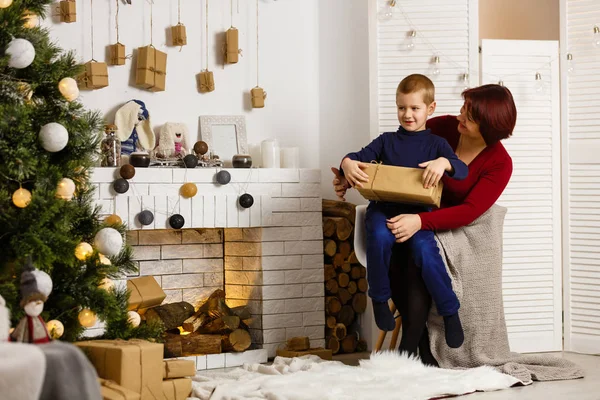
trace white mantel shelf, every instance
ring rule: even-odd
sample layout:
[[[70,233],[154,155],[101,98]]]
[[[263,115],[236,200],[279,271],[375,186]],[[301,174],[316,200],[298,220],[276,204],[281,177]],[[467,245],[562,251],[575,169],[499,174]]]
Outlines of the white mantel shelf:
[[[168,219],[173,214],[181,214],[185,220],[184,228],[215,228],[289,226],[312,226],[321,225],[321,171],[317,169],[224,169],[231,174],[231,182],[226,185],[220,185],[214,180],[218,170],[214,168],[136,168],[136,175],[129,181],[130,187],[127,193],[119,194],[112,189],[112,182],[120,177],[118,168],[94,168],[90,181],[96,186],[95,203],[100,206],[102,215],[118,214],[131,230],[144,229],[169,229]],[[187,182],[194,182],[198,188],[198,194],[192,198],[187,199],[179,195],[180,187]],[[155,217],[152,224],[144,226],[140,224],[136,217],[143,210],[153,211]],[[255,204],[249,209],[242,209],[238,204],[238,197],[244,193],[252,194]]]

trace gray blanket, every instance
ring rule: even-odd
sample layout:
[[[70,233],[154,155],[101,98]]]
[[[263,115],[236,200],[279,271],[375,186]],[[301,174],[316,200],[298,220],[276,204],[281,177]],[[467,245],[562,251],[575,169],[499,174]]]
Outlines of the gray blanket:
[[[461,307],[459,312],[465,333],[465,342],[459,349],[451,349],[445,344],[443,321],[433,306],[428,322],[432,352],[442,368],[470,368],[488,365],[517,378],[524,384],[530,384],[532,380],[543,381],[581,378],[585,375],[580,368],[570,361],[546,355],[522,354],[510,352],[503,307],[502,288],[502,234],[506,208],[495,205],[470,225],[456,230],[439,232],[437,238],[453,282],[453,287],[461,303]]]

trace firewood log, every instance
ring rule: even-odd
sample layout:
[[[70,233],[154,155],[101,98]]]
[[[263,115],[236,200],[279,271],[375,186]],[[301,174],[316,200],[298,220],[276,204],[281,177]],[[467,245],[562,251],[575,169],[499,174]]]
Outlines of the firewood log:
[[[339,201],[323,199],[322,202],[322,214],[328,216],[345,217],[354,225],[355,221],[356,211],[356,205],[343,201]]]
[[[327,217],[334,221],[336,226],[336,230],[335,235],[340,241],[344,241],[348,239],[351,235],[353,230],[353,226],[351,222],[347,219],[342,217]]]
[[[337,277],[339,287],[347,287],[350,281],[350,276],[349,278],[348,274],[341,272],[343,273],[339,273]]]
[[[164,358],[182,357],[183,355],[182,345],[181,338],[179,334],[165,333],[164,348]]]
[[[367,272],[365,267],[361,265],[359,266],[360,268],[360,277],[362,278],[366,278]]]
[[[294,351],[304,351],[310,349],[310,341],[308,337],[295,337],[288,339],[286,344],[287,348],[287,350]]]
[[[356,313],[360,314],[365,312],[367,305],[367,297],[365,293],[355,293],[352,299],[352,308]]]
[[[338,323],[341,323],[347,326],[348,326],[354,321],[355,313],[353,309],[350,305],[344,305],[340,311],[337,317]]]
[[[250,311],[247,306],[241,305],[243,306],[240,306],[234,307],[230,309],[232,313],[240,318],[240,320],[246,320],[251,318],[251,314]]]
[[[330,239],[325,239],[323,243],[324,247],[324,254],[330,257],[332,257],[336,254],[337,250],[337,245],[335,241]]]
[[[346,335],[347,334],[347,330],[345,325],[341,323],[337,323],[335,327],[333,328],[332,332],[332,336],[336,338],[341,341]]]
[[[221,335],[200,334],[195,332],[187,335],[180,335],[183,353],[184,356],[202,354],[218,354],[222,352],[221,339]]]
[[[194,308],[190,303],[184,302],[176,302],[154,307],[147,310],[145,314],[146,321],[153,321],[157,320],[162,322],[166,330],[174,329],[182,325],[188,318],[194,314]]]
[[[223,336],[222,338],[223,350],[226,351],[232,351],[239,352],[247,350],[251,344],[251,337],[248,331],[241,329],[237,329],[232,332]]]
[[[351,268],[350,275],[353,280],[357,280],[361,277],[360,274],[361,274],[359,266],[352,266]]]
[[[353,295],[357,292],[357,285],[355,281],[350,281],[348,284],[347,289],[350,294]]]
[[[337,280],[333,279],[329,279],[326,283],[325,285],[326,291],[330,294],[337,294],[339,290],[339,286]]]
[[[341,253],[336,253],[333,258],[332,263],[333,265],[336,269],[341,268],[344,263],[344,258]]]
[[[352,333],[347,335],[340,341],[341,349],[344,353],[355,353],[358,342],[358,338],[356,333]]]
[[[327,316],[326,320],[326,324],[327,328],[332,329],[336,326],[337,322],[336,318],[333,316]],[[341,310],[341,307],[340,308]]]
[[[344,259],[348,259],[352,250],[352,247],[349,241],[341,241],[338,245],[339,252],[343,255]]]
[[[339,290],[337,296],[339,299],[342,305],[344,305],[348,303],[352,298],[352,297],[346,288],[339,288]]]
[[[326,298],[326,306],[327,314],[335,316],[335,315],[341,311],[342,305],[340,301],[337,297],[332,296]]]
[[[360,278],[357,282],[357,287],[359,291],[363,293],[367,292],[368,288],[368,283],[366,279],[364,278]]]
[[[334,267],[330,264],[325,264],[324,267],[324,280],[326,281],[330,279],[332,279],[336,277],[336,272]]]
[[[224,315],[221,317],[213,320],[196,330],[200,333],[208,333],[206,334],[215,333],[228,333],[237,329],[240,325],[240,317],[233,315]]]
[[[333,337],[329,337],[327,340],[327,345],[325,346],[329,349],[331,349],[333,354],[337,354],[339,352],[340,348],[340,344],[337,338]]]
[[[182,327],[184,331],[189,332],[194,332],[202,326],[206,324],[212,320],[206,313],[202,313],[198,315],[193,315],[183,322]]]
[[[351,271],[351,264],[348,262],[344,262],[341,268],[342,272],[346,273],[350,273]]]
[[[336,226],[335,221],[329,218],[323,218],[323,234],[325,238],[327,238],[331,237],[335,234],[336,228]]]

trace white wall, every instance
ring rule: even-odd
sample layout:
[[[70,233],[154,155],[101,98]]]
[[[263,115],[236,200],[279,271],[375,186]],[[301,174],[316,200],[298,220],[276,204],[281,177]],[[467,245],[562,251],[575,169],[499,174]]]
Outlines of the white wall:
[[[182,0],[182,22],[187,28],[188,45],[182,48],[166,47],[168,27],[177,23],[177,0],[159,0],[154,4],[154,46],[168,54],[166,92],[153,93],[138,89],[130,84],[135,79],[131,59],[123,66],[109,66],[109,88],[83,93],[82,100],[88,108],[100,110],[111,124],[118,108],[130,99],[139,99],[145,102],[150,112],[155,130],[167,121],[186,122],[194,140],[199,136],[199,115],[246,115],[248,143],[258,143],[265,138],[276,137],[283,146],[300,146],[301,167],[315,167],[319,165],[319,123],[318,0],[288,0],[282,1],[260,0],[260,84],[268,93],[265,109],[251,109],[249,102],[249,90],[256,85],[256,1],[239,1],[240,13],[234,13],[234,24],[240,31],[240,46],[244,52],[238,64],[222,67],[220,52],[222,42],[215,42],[231,24],[229,1],[209,1],[209,33],[210,45],[209,68],[214,72],[216,89],[213,93],[199,94],[196,87],[196,74],[204,68],[204,0]],[[52,36],[62,48],[75,50],[83,63],[91,58],[90,29],[90,0],[77,0],[77,22],[70,24],[47,20]],[[128,55],[136,48],[150,44],[150,7],[147,0],[135,0],[132,5],[120,5],[120,41],[126,45]],[[105,61],[106,46],[116,42],[115,21],[116,0],[93,2],[95,60]],[[235,10],[238,1],[233,0]]]

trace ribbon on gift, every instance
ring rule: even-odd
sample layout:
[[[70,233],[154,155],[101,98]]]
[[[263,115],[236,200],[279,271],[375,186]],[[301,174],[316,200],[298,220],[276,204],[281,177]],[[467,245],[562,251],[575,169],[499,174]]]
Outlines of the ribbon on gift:
[[[75,16],[76,18],[76,11],[72,12],[70,12],[70,8],[68,3],[72,3],[74,5],[76,4],[75,0],[64,0],[59,2],[56,8],[57,14],[62,22],[75,22],[75,20],[71,21],[71,17]]]
[[[119,46],[123,46],[123,54],[125,51],[125,47],[122,43],[118,42],[114,43],[116,44],[110,45],[110,56],[111,64],[114,65],[122,65],[124,64],[119,64],[119,61],[123,61],[132,58],[132,54],[124,56],[123,57],[119,56],[118,47]]]
[[[116,383],[116,382],[99,378],[100,385],[109,389],[121,395],[123,400],[127,400],[127,392],[125,392],[124,388]]]
[[[200,73],[199,78],[200,91],[201,93],[210,92],[214,91],[215,88],[214,79],[212,72],[207,70],[205,70]]]
[[[369,177],[369,187],[364,187],[360,190],[367,193],[375,199],[375,201],[382,201],[379,197],[372,188],[376,178],[380,166],[383,165],[383,162],[379,162],[375,160],[373,160],[369,163],[377,165],[376,166],[375,171],[372,177]]]

